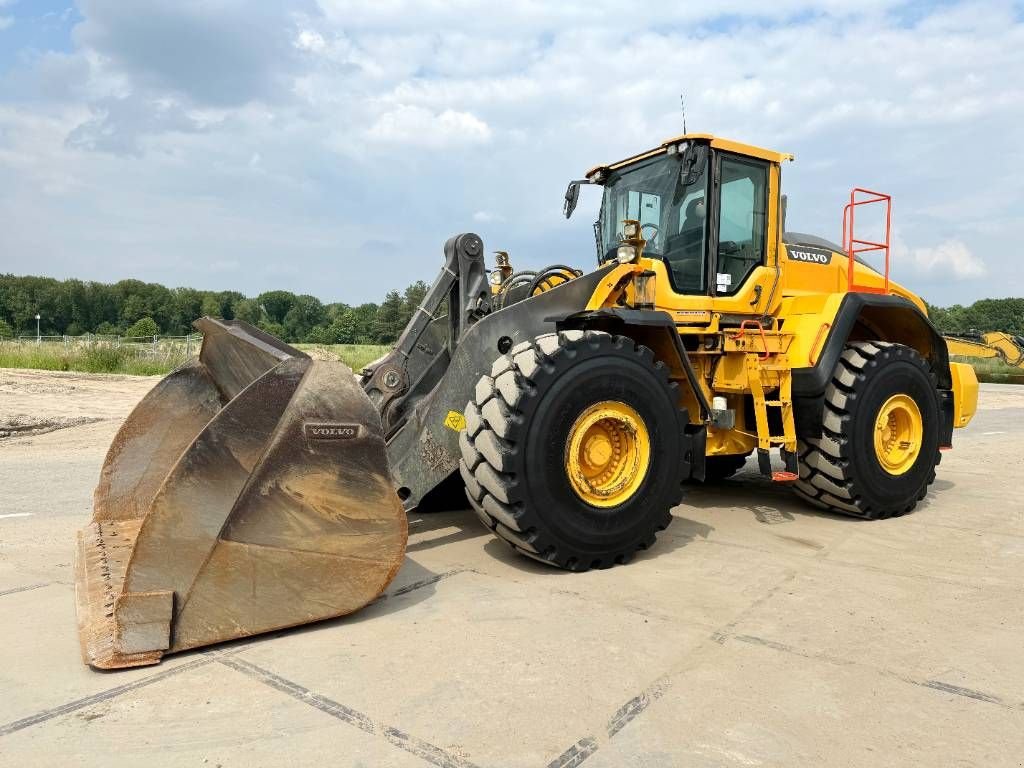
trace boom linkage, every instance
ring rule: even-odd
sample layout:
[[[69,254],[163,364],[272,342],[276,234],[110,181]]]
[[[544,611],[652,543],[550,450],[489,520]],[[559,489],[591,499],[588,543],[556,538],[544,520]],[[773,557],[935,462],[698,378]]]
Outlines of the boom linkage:
[[[388,439],[400,429],[416,401],[433,390],[446,372],[453,351],[468,328],[493,309],[483,254],[483,241],[472,232],[449,238],[444,247],[445,263],[412,319],[400,336],[393,351],[367,366],[362,372],[362,386],[380,413],[385,432]]]

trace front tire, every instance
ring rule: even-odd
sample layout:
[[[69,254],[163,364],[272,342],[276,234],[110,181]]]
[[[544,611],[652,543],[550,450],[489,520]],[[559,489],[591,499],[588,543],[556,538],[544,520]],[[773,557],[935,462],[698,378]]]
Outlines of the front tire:
[[[522,554],[572,571],[607,567],[629,561],[637,551],[653,546],[656,534],[671,522],[671,509],[681,500],[686,412],[680,408],[678,392],[664,363],[655,361],[652,351],[626,337],[595,331],[568,331],[544,335],[518,345],[494,363],[491,375],[482,377],[465,412],[467,426],[460,438],[461,470],[471,505],[487,527]]]
[[[927,362],[913,348],[888,342],[874,341],[847,344],[825,393],[822,437],[800,441],[798,448],[799,479],[793,488],[798,496],[823,509],[867,519],[882,519],[909,513],[924,496],[935,477],[935,468],[940,461],[939,444],[940,409],[936,384]]]

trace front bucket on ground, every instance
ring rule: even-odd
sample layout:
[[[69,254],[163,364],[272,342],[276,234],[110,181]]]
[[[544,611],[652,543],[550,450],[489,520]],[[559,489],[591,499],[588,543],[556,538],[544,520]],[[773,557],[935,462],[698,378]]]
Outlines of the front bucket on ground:
[[[163,654],[347,614],[367,604],[382,592],[400,567],[407,538],[407,519],[391,482],[379,416],[345,364],[315,360],[243,322],[205,319],[196,322],[204,337],[200,356],[163,379],[139,404],[119,430],[102,468],[91,524],[79,532],[76,561],[76,598],[83,659],[94,667],[106,669],[158,663]]]

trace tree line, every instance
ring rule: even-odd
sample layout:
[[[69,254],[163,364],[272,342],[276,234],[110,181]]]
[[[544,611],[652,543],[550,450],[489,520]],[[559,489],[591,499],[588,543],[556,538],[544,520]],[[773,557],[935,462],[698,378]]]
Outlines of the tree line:
[[[1017,335],[1024,335],[1024,298],[1007,298],[1003,299],[982,299],[968,306],[956,305],[944,308],[929,305],[929,316],[942,333],[953,333],[1001,331]]]
[[[325,344],[393,344],[423,299],[429,286],[419,280],[400,292],[392,289],[380,303],[367,303],[354,306],[342,303],[323,303],[314,296],[279,290],[265,292],[251,298],[235,291],[206,291],[189,288],[168,288],[159,284],[126,279],[113,284],[72,279],[64,280],[43,277],[0,275],[0,337],[36,335],[36,313],[40,315],[40,332],[44,335],[82,335],[87,333],[129,336],[181,336],[193,331],[191,322],[203,316],[245,320],[288,342],[305,342]]]
[[[342,303],[323,303],[314,296],[279,290],[264,292],[251,299],[236,291],[205,291],[188,288],[172,288],[136,280],[124,280],[111,284],[71,279],[63,281],[44,277],[0,275],[0,337],[36,334],[35,314],[41,315],[40,330],[43,335],[115,334],[124,336],[183,335],[190,332],[192,321],[202,316],[245,320],[288,342],[375,344],[391,344],[396,340],[422,300],[428,286],[419,280],[400,292],[392,289],[380,303],[367,303],[354,306]],[[968,306],[929,307],[929,315],[943,333],[999,330],[1024,336],[1024,298],[982,299]]]

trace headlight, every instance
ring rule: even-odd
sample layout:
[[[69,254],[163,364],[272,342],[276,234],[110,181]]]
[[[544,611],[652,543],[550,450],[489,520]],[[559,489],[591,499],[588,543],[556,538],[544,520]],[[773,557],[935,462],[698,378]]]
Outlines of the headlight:
[[[489,283],[493,286],[499,286],[502,282],[502,273],[500,269],[496,269],[491,272],[489,276]]]
[[[624,239],[635,239],[639,237],[640,231],[639,223],[633,222],[625,222],[623,231]]]
[[[622,264],[633,262],[637,257],[637,251],[634,245],[622,245],[618,247],[616,254],[617,261]]]

